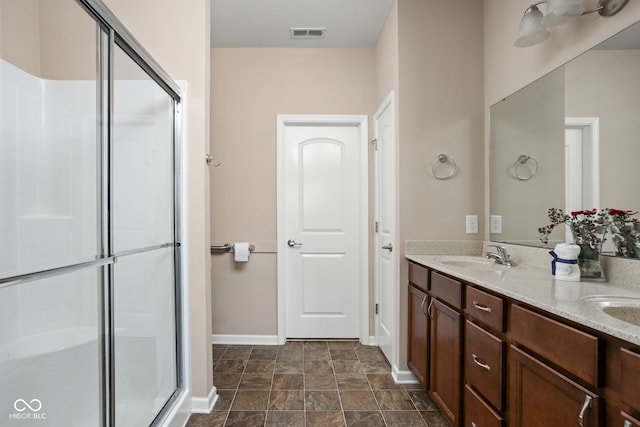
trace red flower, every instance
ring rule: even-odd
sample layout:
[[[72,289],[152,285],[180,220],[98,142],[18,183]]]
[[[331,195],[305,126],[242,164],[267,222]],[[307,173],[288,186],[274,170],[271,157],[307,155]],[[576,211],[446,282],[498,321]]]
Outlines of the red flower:
[[[613,209],[609,209],[609,214],[612,215],[629,216],[637,214],[637,212],[633,212],[630,210],[623,210]]]
[[[597,213],[597,209],[593,208],[595,209],[588,210],[574,211],[571,212],[571,216],[575,216],[582,215],[590,216],[595,214]]]

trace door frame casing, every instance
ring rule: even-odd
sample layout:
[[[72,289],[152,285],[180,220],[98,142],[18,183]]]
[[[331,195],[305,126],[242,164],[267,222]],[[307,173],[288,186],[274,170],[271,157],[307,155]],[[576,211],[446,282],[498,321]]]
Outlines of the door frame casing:
[[[285,163],[285,128],[291,125],[300,126],[306,124],[314,126],[321,125],[358,126],[360,130],[359,146],[360,192],[358,203],[359,219],[358,237],[360,252],[358,261],[359,265],[359,340],[364,345],[369,345],[369,317],[370,307],[369,300],[368,213],[368,119],[367,115],[280,115],[276,116],[277,128],[277,253],[277,336],[278,344],[284,344],[286,340],[286,290],[285,281],[286,263],[284,253],[286,249],[285,220],[286,203],[284,167]]]

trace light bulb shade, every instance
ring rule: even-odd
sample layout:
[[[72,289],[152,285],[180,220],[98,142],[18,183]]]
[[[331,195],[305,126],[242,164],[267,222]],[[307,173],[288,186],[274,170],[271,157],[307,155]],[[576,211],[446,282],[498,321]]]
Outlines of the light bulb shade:
[[[525,13],[521,20],[518,36],[514,43],[514,46],[519,47],[526,47],[538,44],[549,38],[550,34],[546,27],[541,24],[543,16],[539,9],[535,6],[531,6]]]
[[[547,27],[558,25],[564,23],[568,17],[579,16],[585,11],[585,9],[580,0],[548,0],[546,13],[542,20],[542,24]]]
[[[547,15],[551,13],[558,16],[578,16],[582,15],[586,8],[582,5],[581,0],[548,0]]]

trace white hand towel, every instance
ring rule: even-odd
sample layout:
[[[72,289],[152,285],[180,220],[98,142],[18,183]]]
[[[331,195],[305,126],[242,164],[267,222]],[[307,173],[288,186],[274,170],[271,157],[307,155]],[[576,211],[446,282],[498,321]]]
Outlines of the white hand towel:
[[[237,262],[248,262],[250,253],[249,246],[249,242],[236,242],[234,245],[234,260]]]

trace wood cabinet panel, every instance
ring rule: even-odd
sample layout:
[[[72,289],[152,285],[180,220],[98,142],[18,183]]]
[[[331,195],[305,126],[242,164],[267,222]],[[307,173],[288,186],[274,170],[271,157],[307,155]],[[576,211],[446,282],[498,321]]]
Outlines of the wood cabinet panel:
[[[467,320],[465,324],[465,353],[464,357],[465,375],[465,382],[476,390],[492,405],[500,411],[504,409],[503,399],[504,345],[503,341],[471,322]]]
[[[438,300],[434,298],[431,310],[430,366],[429,375],[429,392],[431,397],[440,408],[442,413],[452,426],[459,426],[461,422],[461,400],[462,384],[461,379],[462,315]]]
[[[620,352],[620,363],[621,381],[620,385],[621,389],[622,401],[636,410],[640,411],[640,355],[630,350],[621,347]]]
[[[408,335],[408,366],[421,383],[426,388],[428,375],[428,325],[427,306],[428,302],[427,294],[414,286],[409,286],[409,303],[408,307],[409,311]]]
[[[564,369],[590,384],[595,386],[599,386],[599,347],[598,338],[569,326],[556,321],[517,305],[512,305],[511,312],[511,338],[515,341],[522,344],[549,361]]]
[[[504,427],[504,419],[484,402],[482,398],[477,394],[466,384],[464,392],[464,409],[465,407],[464,424],[465,427]]]
[[[510,350],[510,427],[572,426],[593,427],[599,426],[599,400],[598,396],[532,357],[517,348],[512,346]]]
[[[408,276],[409,278],[409,282],[418,288],[425,292],[427,292],[429,288],[429,269],[425,268],[414,263],[409,262],[409,272]]]
[[[448,277],[432,270],[430,281],[430,294],[449,304],[458,309],[462,309],[462,290],[463,286],[461,282]]]
[[[474,318],[493,329],[500,332],[504,332],[505,318],[505,311],[504,309],[505,303],[503,299],[467,285],[466,291],[465,306],[465,311]]]

